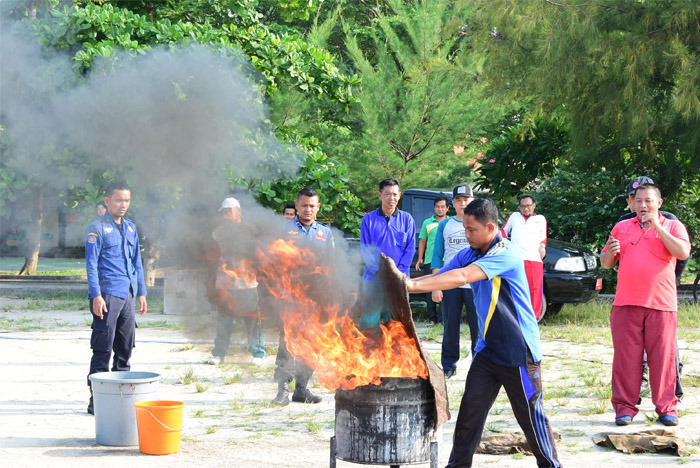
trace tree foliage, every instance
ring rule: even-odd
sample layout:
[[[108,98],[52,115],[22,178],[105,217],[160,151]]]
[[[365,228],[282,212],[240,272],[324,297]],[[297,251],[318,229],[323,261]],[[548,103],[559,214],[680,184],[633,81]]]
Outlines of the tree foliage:
[[[487,75],[495,91],[528,98],[532,109],[557,110],[571,123],[572,150],[580,167],[613,168],[625,173],[671,171],[676,181],[666,180],[665,192],[675,197],[683,180],[696,179],[700,169],[700,159],[698,155],[700,106],[700,5],[696,2],[669,2],[664,0],[612,2],[606,0],[522,1],[478,1],[470,32],[487,59]]]
[[[83,7],[76,5],[52,11],[53,21],[37,24],[36,28],[44,45],[61,48],[78,48],[73,58],[79,70],[87,70],[97,56],[113,60],[121,49],[137,54],[143,53],[157,44],[175,45],[196,42],[226,50],[241,49],[264,79],[264,87],[268,93],[274,92],[283,80],[303,91],[346,104],[355,101],[351,86],[357,83],[357,77],[348,76],[341,73],[329,52],[311,46],[296,35],[275,34],[261,22],[261,16],[247,0],[226,2],[229,20],[217,27],[211,24],[205,15],[203,24],[181,20],[171,21],[168,17],[153,21],[147,16],[106,3],[102,5],[88,3]]]
[[[468,53],[467,42],[463,42],[460,28],[468,12],[459,3],[444,1],[417,1],[407,2],[388,0],[386,12],[379,11],[374,30],[371,34],[373,50],[371,54],[362,49],[356,37],[349,35],[346,44],[348,54],[361,78],[359,124],[362,130],[358,140],[351,145],[353,158],[360,158],[361,172],[376,179],[377,174],[395,177],[403,181],[405,185],[431,183],[424,177],[428,170],[435,170],[439,160],[454,157],[453,144],[477,126],[486,103],[475,99],[474,89],[478,87],[478,63],[457,64],[454,57]]]
[[[548,118],[541,115],[525,116],[525,121],[509,126],[487,146],[484,156],[479,159],[480,166],[477,170],[479,175],[475,181],[478,188],[488,190],[491,197],[503,204],[509,199],[536,190],[543,180],[552,175],[568,151],[569,137],[567,125],[561,117]]]

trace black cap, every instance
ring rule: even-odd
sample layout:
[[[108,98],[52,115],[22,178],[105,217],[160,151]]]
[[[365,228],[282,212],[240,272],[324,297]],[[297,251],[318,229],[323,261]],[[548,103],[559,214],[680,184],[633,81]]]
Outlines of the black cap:
[[[640,185],[645,184],[652,184],[654,183],[652,179],[648,177],[644,176],[640,176],[633,179],[630,183],[627,189],[627,196],[634,194],[636,190]]]
[[[459,185],[453,188],[453,198],[460,197],[460,196],[473,198],[473,191],[471,187],[469,185],[463,184],[464,185]]]

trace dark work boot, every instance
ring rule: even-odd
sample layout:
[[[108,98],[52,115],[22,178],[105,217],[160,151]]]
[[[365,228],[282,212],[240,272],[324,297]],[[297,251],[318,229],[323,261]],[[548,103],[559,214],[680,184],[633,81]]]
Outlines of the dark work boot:
[[[289,382],[285,381],[278,381],[278,392],[277,396],[273,399],[271,403],[278,406],[287,406],[289,403],[289,393],[290,391],[289,386]]]
[[[292,396],[292,401],[296,402],[307,403],[319,403],[323,400],[321,397],[312,393],[306,386],[302,386],[297,383],[296,387]]]

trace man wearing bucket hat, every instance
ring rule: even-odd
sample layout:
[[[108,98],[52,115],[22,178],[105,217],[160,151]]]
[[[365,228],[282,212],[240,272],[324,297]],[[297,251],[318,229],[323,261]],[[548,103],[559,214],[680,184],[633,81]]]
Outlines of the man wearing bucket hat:
[[[112,371],[130,371],[130,359],[135,340],[135,312],[144,315],[147,311],[146,290],[140,252],[139,237],[134,223],[124,217],[130,205],[131,194],[129,186],[122,182],[113,182],[106,187],[104,201],[108,211],[92,223],[86,231],[85,252],[92,325],[91,347],[93,352],[88,376],[95,373],[109,371],[110,358],[114,352]],[[87,378],[91,393],[87,411],[94,415],[91,381]],[[135,311],[135,296],[139,298],[139,309]]]
[[[248,348],[252,356],[251,364],[261,365],[265,356],[264,339],[262,333],[261,319],[258,307],[257,281],[254,273],[243,261],[244,252],[235,251],[242,246],[234,240],[245,233],[240,231],[241,219],[241,206],[236,198],[230,197],[224,199],[218,211],[222,215],[219,224],[212,234],[212,241],[206,255],[209,268],[209,280],[207,284],[208,299],[216,306],[218,312],[217,329],[214,348],[207,364],[217,365],[223,362],[228,351],[234,324],[234,317],[243,317],[247,332]]]

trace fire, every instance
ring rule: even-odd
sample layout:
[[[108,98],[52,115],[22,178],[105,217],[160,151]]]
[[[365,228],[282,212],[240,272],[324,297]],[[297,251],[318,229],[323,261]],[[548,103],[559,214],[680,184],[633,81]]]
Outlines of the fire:
[[[393,377],[428,378],[427,367],[420,354],[415,340],[409,337],[403,324],[393,320],[381,325],[379,332],[359,330],[346,309],[341,304],[343,298],[335,298],[331,287],[329,267],[320,264],[313,250],[297,246],[294,241],[278,239],[265,250],[257,249],[258,271],[257,279],[265,283],[272,294],[285,306],[281,313],[288,347],[291,354],[302,359],[313,368],[320,384],[326,388],[349,390],[361,385],[380,384],[382,377]]]
[[[229,264],[225,263],[221,265],[221,271],[230,278],[232,284],[238,282],[243,282],[247,287],[251,288],[257,286],[256,275],[255,270],[248,259],[242,259],[235,268],[229,268]]]

